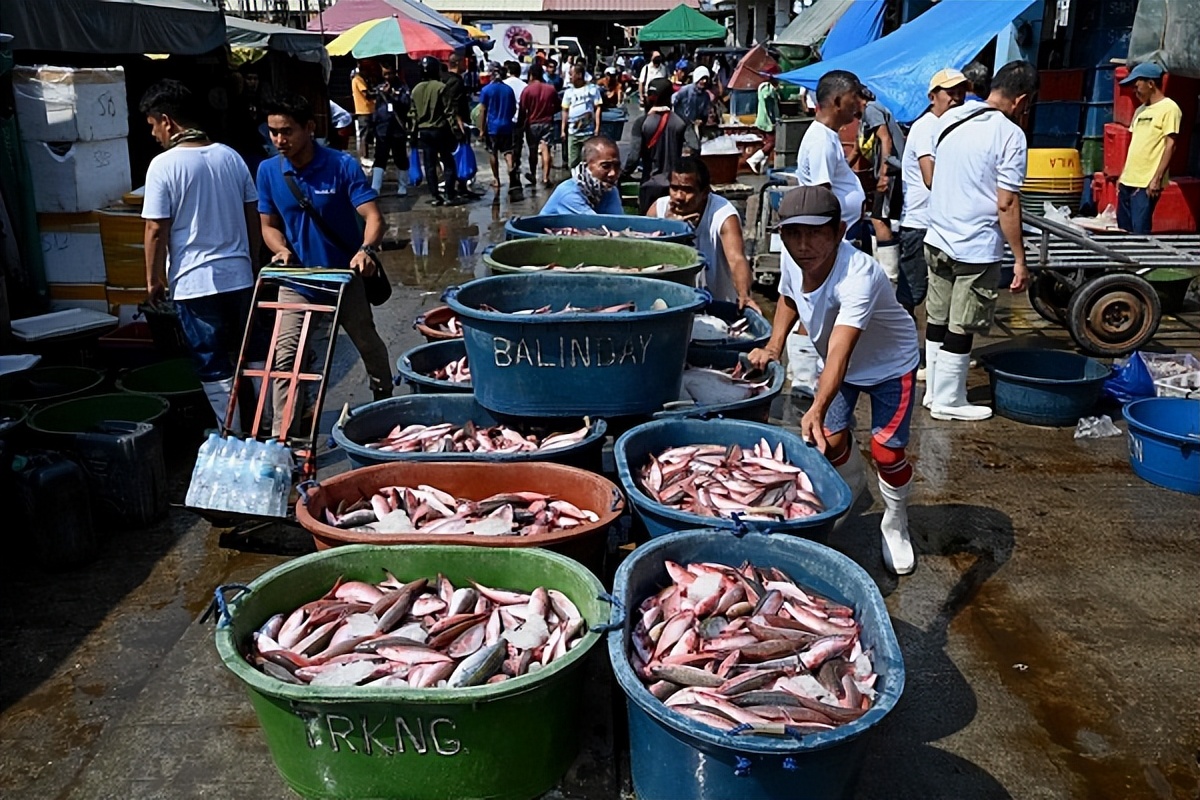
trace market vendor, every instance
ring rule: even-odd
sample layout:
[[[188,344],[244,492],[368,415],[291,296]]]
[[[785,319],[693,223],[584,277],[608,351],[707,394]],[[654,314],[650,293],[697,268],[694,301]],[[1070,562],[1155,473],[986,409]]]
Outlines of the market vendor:
[[[823,186],[801,186],[785,194],[781,202],[779,231],[782,241],[780,294],[769,344],[748,354],[751,361],[758,369],[781,357],[788,333],[802,321],[823,363],[816,395],[800,424],[802,437],[819,448],[851,488],[854,500],[866,487],[865,465],[853,441],[854,410],[861,392],[871,398],[871,453],[878,470],[878,485],[884,508],[881,522],[882,556],[888,570],[900,576],[915,569],[915,555],[909,538],[907,510],[914,475],[905,453],[914,401],[915,373],[919,359],[917,332],[913,319],[897,301],[893,287],[876,261],[846,241],[841,204],[831,189]]]
[[[618,184],[621,165],[618,147],[611,139],[601,136],[594,136],[584,141],[582,146],[581,161],[571,172],[571,178],[558,185],[541,210],[541,215],[560,214],[623,214],[623,209]]]
[[[741,309],[748,305],[756,307],[750,296],[752,273],[745,252],[741,220],[734,206],[726,199],[712,192],[709,171],[701,158],[688,156],[679,160],[669,174],[669,196],[658,199],[648,212],[647,216],[685,221],[695,229],[696,248],[705,259],[704,284],[715,300],[736,302]]]

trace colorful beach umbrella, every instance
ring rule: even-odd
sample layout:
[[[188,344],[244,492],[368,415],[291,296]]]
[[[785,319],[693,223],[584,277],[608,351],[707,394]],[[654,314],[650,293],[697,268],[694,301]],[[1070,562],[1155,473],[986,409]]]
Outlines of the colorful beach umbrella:
[[[360,23],[336,38],[326,46],[331,57],[350,54],[357,58],[369,58],[388,55],[407,55],[413,59],[429,55],[441,58],[449,55],[461,45],[454,40],[448,32],[438,30],[406,16],[394,16]]]

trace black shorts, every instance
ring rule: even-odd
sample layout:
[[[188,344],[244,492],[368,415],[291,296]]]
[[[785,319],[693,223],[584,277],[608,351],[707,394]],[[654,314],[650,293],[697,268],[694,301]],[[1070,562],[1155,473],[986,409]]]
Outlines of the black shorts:
[[[525,136],[527,144],[532,147],[543,142],[549,144],[553,144],[556,138],[556,130],[554,122],[546,122],[542,123],[530,123],[527,128]]]
[[[899,221],[903,206],[903,184],[901,176],[892,174],[889,178],[889,189],[884,192],[877,191],[873,193],[873,199],[871,215],[872,219]]]
[[[500,154],[511,153],[514,149],[514,140],[512,131],[502,133],[488,134],[485,138],[485,146],[490,153]]]

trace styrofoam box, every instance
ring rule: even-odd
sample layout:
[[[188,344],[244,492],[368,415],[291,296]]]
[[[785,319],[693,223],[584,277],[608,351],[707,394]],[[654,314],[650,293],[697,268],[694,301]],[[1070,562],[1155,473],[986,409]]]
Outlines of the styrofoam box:
[[[33,179],[36,211],[40,213],[92,211],[118,202],[131,187],[131,172],[127,141],[124,137],[99,141],[51,144],[42,142],[26,142],[26,149]]]
[[[106,314],[110,312],[104,283],[85,283],[81,284],[63,283],[49,283],[48,288],[49,307],[51,311],[59,311],[77,308],[86,309]]]
[[[91,284],[104,283],[106,278],[105,263],[98,218],[92,211],[76,214],[38,214],[38,220],[46,279],[50,283]]]
[[[57,142],[97,141],[128,136],[128,111],[124,70],[120,67],[105,69],[79,69],[51,66],[16,67],[12,75],[16,110],[21,137],[28,141]]]

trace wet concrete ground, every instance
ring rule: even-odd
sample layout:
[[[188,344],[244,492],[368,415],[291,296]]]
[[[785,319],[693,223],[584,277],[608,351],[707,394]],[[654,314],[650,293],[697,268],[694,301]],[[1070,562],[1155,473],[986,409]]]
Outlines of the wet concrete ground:
[[[906,662],[907,686],[898,706],[873,735],[858,798],[1190,798],[1200,796],[1200,695],[1196,664],[1200,649],[1200,566],[1196,542],[1200,501],[1145,484],[1129,471],[1125,438],[1074,441],[1071,430],[1036,428],[997,418],[978,424],[937,422],[918,411],[910,450],[917,482],[911,516],[920,561],[916,574],[898,581],[883,570],[878,550],[879,503],[864,498],[833,544],[868,570],[887,599]],[[216,656],[209,626],[196,624],[216,585],[251,580],[267,569],[313,548],[304,532],[278,525],[242,534],[218,530],[184,510],[174,508],[165,522],[146,530],[111,531],[95,564],[72,572],[47,573],[11,556],[0,563],[0,796],[7,798],[293,798],[274,769],[247,697]],[[432,209],[420,190],[415,198],[385,200],[386,217],[413,248],[385,254],[390,276],[402,285],[376,318],[393,358],[420,341],[410,322],[423,309],[436,304],[439,288],[471,279],[486,243],[501,241],[504,219],[536,210],[546,193],[513,204],[506,196],[455,209]],[[585,750],[553,797],[613,799],[629,791],[621,719],[612,713],[602,651],[593,662],[582,726]],[[990,343],[1070,347],[1066,333],[1039,320],[1023,298],[1006,302]],[[328,430],[342,405],[366,402],[366,375],[343,337],[322,429]],[[1200,350],[1199,313],[1165,322],[1159,342],[1181,349]],[[180,502],[187,487],[189,447],[174,448],[172,500]],[[348,468],[340,453],[321,456],[322,475]],[[987,398],[986,378],[976,370],[972,398]],[[781,406],[776,414],[794,420],[797,410]],[[860,406],[860,435],[868,419]]]

